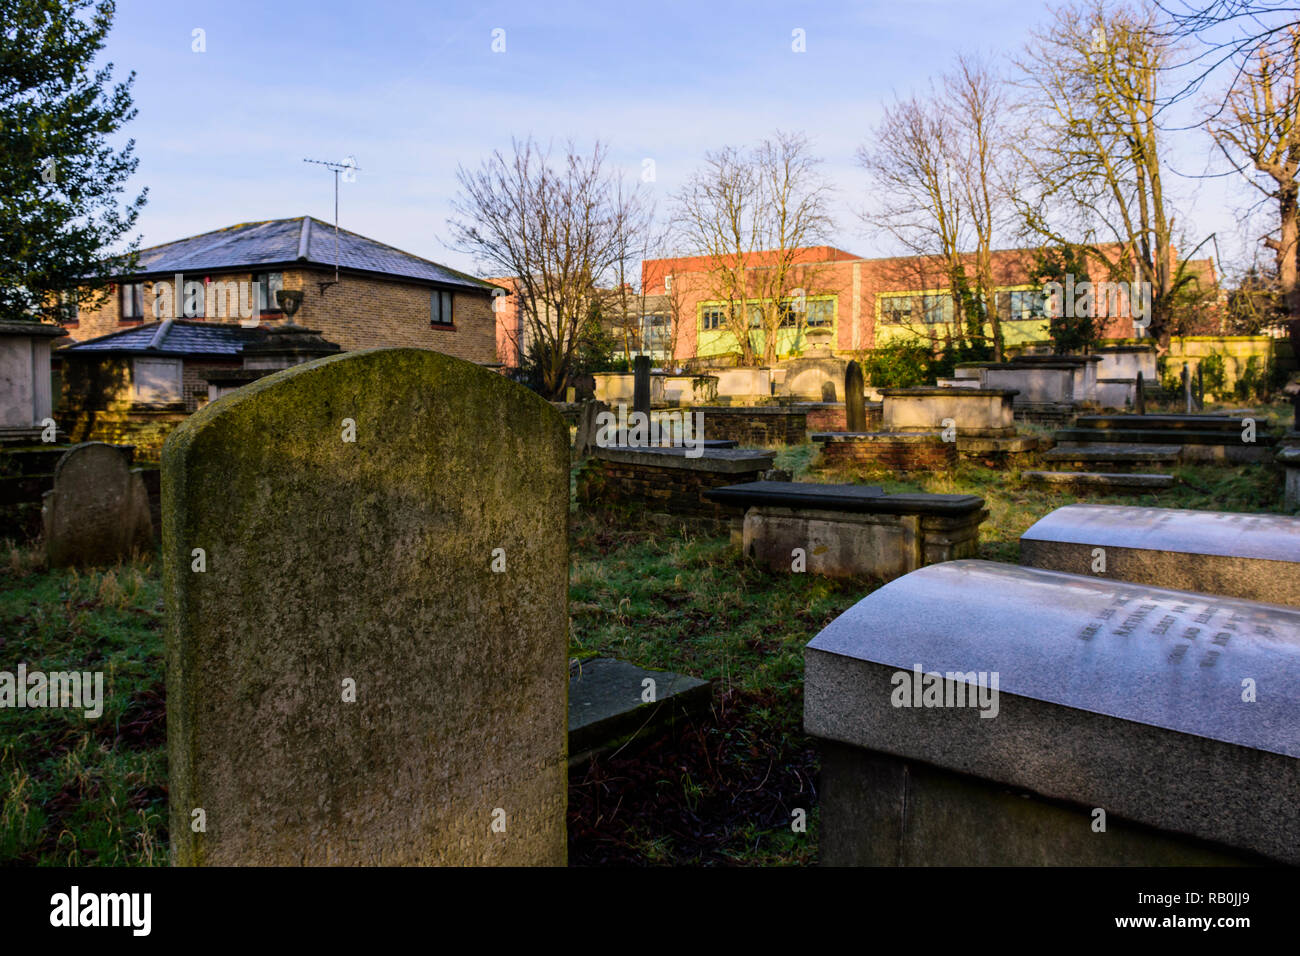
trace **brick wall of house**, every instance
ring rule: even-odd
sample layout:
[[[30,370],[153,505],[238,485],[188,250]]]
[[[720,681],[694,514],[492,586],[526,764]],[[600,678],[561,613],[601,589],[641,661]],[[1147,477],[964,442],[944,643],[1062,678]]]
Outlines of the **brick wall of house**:
[[[428,286],[376,277],[343,275],[338,283],[322,290],[319,284],[333,281],[332,270],[283,270],[284,289],[304,291],[303,306],[293,320],[299,325],[321,331],[325,338],[349,350],[378,347],[408,346],[431,349],[480,364],[497,363],[496,326],[489,292],[454,291],[452,328],[431,326],[431,290]],[[121,320],[121,291],[115,286],[98,309],[80,309],[77,322],[65,324],[72,341],[82,341],[155,321],[153,312],[159,287],[156,283],[146,283],[143,298],[145,320]],[[252,271],[205,274],[215,281],[251,282]],[[265,313],[262,324],[274,325],[284,321],[281,313]],[[206,320],[238,323],[238,315],[221,318],[212,315]]]
[[[835,336],[832,347],[842,355],[873,348],[895,336],[912,337],[922,326],[886,325],[877,321],[877,298],[884,293],[919,292],[947,289],[949,283],[943,262],[935,257],[906,257],[862,259],[832,247],[817,247],[805,250],[797,258],[787,287],[803,289],[807,296],[828,295],[835,297]],[[699,356],[701,303],[719,300],[719,285],[705,256],[684,258],[648,260],[642,263],[642,283],[647,295],[663,295],[668,275],[680,306],[681,323],[677,336],[676,358],[683,361]],[[995,250],[991,264],[994,286],[1002,288],[1028,285],[1034,265],[1033,250]],[[1003,322],[1007,344],[1047,339],[1045,320]],[[1133,335],[1132,319],[1109,319],[1104,326],[1107,338]],[[767,252],[751,255],[752,295],[757,295]],[[1193,264],[1207,286],[1215,282],[1212,264],[1200,265],[1199,260]],[[973,256],[963,256],[968,275],[973,275],[977,265]],[[1112,245],[1105,248],[1106,255],[1119,256],[1119,248]]]

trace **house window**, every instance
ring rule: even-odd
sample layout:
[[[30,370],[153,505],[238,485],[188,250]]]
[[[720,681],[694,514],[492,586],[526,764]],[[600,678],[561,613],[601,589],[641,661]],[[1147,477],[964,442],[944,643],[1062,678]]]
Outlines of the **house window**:
[[[908,296],[890,296],[883,298],[881,306],[882,322],[886,324],[903,324],[910,319],[912,312],[912,298]]]
[[[197,278],[183,275],[181,285],[181,314],[186,318],[203,319],[206,315],[207,285],[203,278]]]
[[[642,340],[644,349],[650,352],[662,352],[666,350],[669,342],[671,325],[671,320],[667,315],[657,313],[644,315],[642,319]]]
[[[453,326],[453,301],[451,292],[434,289],[431,293],[431,325],[438,326]]]
[[[1043,294],[1037,290],[1020,290],[1007,293],[1007,303],[1006,314],[1011,321],[1026,320],[1045,317],[1045,312],[1043,308]]]
[[[281,310],[275,294],[283,289],[283,274],[279,272],[254,273],[252,277],[258,291],[258,301],[257,308],[259,312],[280,312]]]
[[[67,325],[76,325],[79,321],[79,303],[77,293],[68,291],[59,293],[58,302],[59,323]]]
[[[174,404],[183,402],[182,379],[182,362],[178,359],[137,358],[132,361],[132,401],[139,404]]]
[[[725,311],[721,308],[714,307],[702,309],[701,325],[703,330],[715,330],[722,329],[725,325]]]
[[[779,327],[784,328],[794,328],[798,326],[799,322],[799,314],[797,309],[795,300],[782,300],[780,306],[780,316]]]
[[[807,302],[806,324],[810,327],[829,327],[833,325],[834,299],[819,299]]]
[[[140,321],[143,317],[143,283],[124,283],[120,285],[121,321]]]
[[[750,328],[763,328],[763,311],[761,306],[757,304],[750,304],[748,307],[748,319]]]
[[[924,321],[928,324],[939,324],[951,321],[952,313],[952,297],[946,293],[936,295],[927,295],[923,297]]]

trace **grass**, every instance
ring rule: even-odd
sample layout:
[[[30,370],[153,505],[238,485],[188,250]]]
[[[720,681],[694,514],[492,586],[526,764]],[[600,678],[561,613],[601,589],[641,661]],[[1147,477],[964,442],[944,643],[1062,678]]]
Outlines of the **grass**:
[[[816,861],[818,752],[802,731],[802,650],[809,638],[880,584],[873,581],[834,581],[810,575],[767,573],[744,561],[724,537],[699,536],[683,528],[634,527],[581,513],[572,515],[570,597],[572,657],[613,656],[714,681],[712,714],[656,733],[570,773],[570,861],[579,865],[805,865]],[[79,710],[0,710],[0,865],[162,865],[167,861],[166,775],[160,584],[155,563],[145,562],[86,572],[47,570],[33,548],[0,546],[0,669],[103,670],[106,708],[99,720],[86,720]],[[1253,512],[1279,509],[1279,477],[1267,466],[1181,466],[1176,487],[1140,495],[1081,496],[1056,488],[1024,487],[1017,471],[963,464],[951,473],[897,477],[812,472],[813,447],[806,445],[778,450],[775,463],[805,480],[868,481],[895,490],[977,494],[985,498],[991,515],[982,528],[981,558],[1017,562],[1019,535],[1041,516],[1064,504],[1080,501]],[[802,810],[806,833],[791,828]]]
[[[21,661],[29,670],[103,672],[103,714],[89,720],[81,709],[0,709],[0,865],[145,865],[166,863],[166,780],[160,583],[152,563],[141,563],[85,572],[72,570],[46,571],[39,551],[8,545],[0,553],[0,668],[12,672]]]

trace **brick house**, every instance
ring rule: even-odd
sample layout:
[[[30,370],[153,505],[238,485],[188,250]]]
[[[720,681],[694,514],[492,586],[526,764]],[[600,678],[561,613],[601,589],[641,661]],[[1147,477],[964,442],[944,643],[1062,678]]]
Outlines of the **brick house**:
[[[275,325],[286,320],[274,293],[292,289],[303,293],[303,302],[293,321],[316,330],[346,350],[390,346],[411,346],[435,350],[483,365],[497,365],[496,330],[491,301],[493,285],[346,230],[338,230],[337,259],[334,227],[311,217],[301,217],[242,224],[142,250],[133,272],[117,277],[100,309],[79,311],[63,323],[73,341],[80,342],[166,319],[219,323]],[[254,311],[257,323],[245,315]]]
[[[803,332],[810,327],[830,328],[832,349],[850,353],[870,349],[896,338],[938,336],[953,322],[953,303],[943,264],[938,258],[912,257],[865,259],[829,245],[798,250],[789,288],[803,290],[796,307],[794,297],[787,301],[791,314],[779,332],[778,357],[803,348]],[[642,289],[660,317],[667,315],[673,331],[656,330],[660,339],[674,342],[673,357],[678,361],[721,361],[740,350],[724,316],[727,303],[719,300],[708,257],[680,257],[642,262]],[[994,287],[1006,345],[1015,346],[1048,340],[1041,286],[1031,281],[1034,262],[1033,249],[994,251],[992,262]],[[1142,335],[1135,327],[1126,297],[1115,308],[1107,309],[1103,337],[1118,340]],[[1195,260],[1189,264],[1201,285],[1216,283],[1212,260]],[[774,252],[755,252],[746,258],[746,267],[757,274],[770,265]],[[764,303],[754,297],[745,303],[753,311]],[[974,274],[974,256],[966,261],[967,274]],[[794,312],[803,309],[802,322]]]

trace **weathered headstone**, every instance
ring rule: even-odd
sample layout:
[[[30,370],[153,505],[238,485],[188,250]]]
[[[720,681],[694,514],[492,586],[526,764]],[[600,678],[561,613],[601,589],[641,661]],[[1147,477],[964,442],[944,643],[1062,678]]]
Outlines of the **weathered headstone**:
[[[1034,567],[1281,604],[1300,606],[1300,518],[1271,514],[1252,514],[1111,505],[1075,504],[1056,509],[1031,526],[1020,538],[1021,563]]]
[[[166,597],[170,827],[173,862],[186,865],[557,864],[565,863],[568,455],[566,425],[552,406],[533,393],[475,365],[424,349],[358,351],[305,364],[257,381],[194,415],[171,435],[163,451],[163,542]]]
[[[53,490],[45,493],[42,504],[42,514],[47,560],[50,567],[104,565],[130,558],[134,552],[151,550],[153,546],[153,529],[146,488],[139,472],[131,469],[126,455],[116,447],[105,443],[94,442],[72,446],[56,464]]]
[[[858,362],[850,361],[846,367],[845,378],[845,396],[846,432],[866,432],[865,385],[862,369]]]
[[[1135,411],[1137,415],[1145,415],[1145,403],[1144,380],[1143,373],[1138,370],[1136,378]]]
[[[649,356],[642,355],[634,357],[634,387],[633,410],[649,415],[651,410],[651,383],[650,379],[651,365]]]
[[[605,403],[593,399],[584,401],[580,407],[573,448],[573,457],[575,461],[587,458],[596,446],[601,429],[598,418],[601,413],[611,411]]]
[[[822,765],[820,858],[827,865],[1032,865],[1185,864],[1269,859],[1300,864],[1300,818],[1293,803],[1300,784],[1300,609],[979,561],[955,561],[923,568],[880,588],[835,620],[807,646],[805,654],[805,728],[824,742]]]

